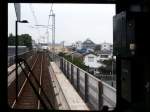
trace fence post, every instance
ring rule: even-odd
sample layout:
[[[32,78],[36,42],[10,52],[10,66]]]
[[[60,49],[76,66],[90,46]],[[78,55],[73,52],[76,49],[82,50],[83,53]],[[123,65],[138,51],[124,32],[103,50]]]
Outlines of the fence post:
[[[66,60],[64,60],[64,74],[66,77]]]
[[[69,80],[69,62],[67,62],[67,77]]]
[[[86,72],[85,74],[85,102],[89,101],[88,100],[88,76]]]
[[[73,65],[71,63],[71,83],[74,84],[73,77]]]
[[[61,59],[58,55],[58,62],[60,69],[61,67]]]
[[[63,74],[64,72],[64,57],[63,59],[63,65],[62,63],[63,67],[62,65],[63,69],[62,67]]]
[[[60,67],[63,72],[63,58],[60,58]]]
[[[79,72],[79,68],[77,68],[77,91],[79,91],[79,83],[80,83],[79,79],[80,75]]]
[[[103,96],[102,98],[103,90],[103,86],[101,82],[99,80],[98,85],[98,106],[99,110],[102,110],[103,104]]]

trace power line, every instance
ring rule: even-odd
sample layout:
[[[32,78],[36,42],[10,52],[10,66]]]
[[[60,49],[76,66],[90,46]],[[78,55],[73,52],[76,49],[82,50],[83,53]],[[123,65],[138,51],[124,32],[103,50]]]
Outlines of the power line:
[[[37,18],[35,14],[34,7],[33,9],[32,4],[29,4],[30,9],[32,13],[35,23],[36,26],[38,23]],[[38,27],[34,27],[36,28],[39,35],[41,37],[40,31]]]

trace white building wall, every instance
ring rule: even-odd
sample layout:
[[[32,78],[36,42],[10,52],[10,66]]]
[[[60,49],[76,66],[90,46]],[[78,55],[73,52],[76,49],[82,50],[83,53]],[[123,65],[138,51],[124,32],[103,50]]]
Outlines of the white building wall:
[[[82,49],[82,42],[81,41],[77,41],[76,44],[76,49]]]
[[[112,58],[112,54],[99,54],[98,59],[98,60],[102,61],[111,59]],[[102,56],[104,55],[107,55],[107,57]]]
[[[109,43],[105,43],[105,42],[101,44],[101,50],[111,50],[112,48],[112,44]]]
[[[97,59],[98,59],[96,55],[90,54],[89,54],[84,57],[84,61],[85,65],[90,67],[93,68],[97,68],[103,65],[99,63],[98,64]]]

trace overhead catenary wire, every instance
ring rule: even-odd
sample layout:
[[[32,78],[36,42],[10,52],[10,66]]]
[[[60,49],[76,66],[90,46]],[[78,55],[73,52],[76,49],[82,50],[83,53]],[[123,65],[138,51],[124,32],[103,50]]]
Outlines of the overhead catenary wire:
[[[33,16],[33,18],[36,26],[37,25],[38,25],[37,17],[36,17],[34,9],[32,5],[33,4],[29,4],[30,9]],[[37,31],[40,37],[41,37],[40,31],[38,27],[33,27],[36,28]]]

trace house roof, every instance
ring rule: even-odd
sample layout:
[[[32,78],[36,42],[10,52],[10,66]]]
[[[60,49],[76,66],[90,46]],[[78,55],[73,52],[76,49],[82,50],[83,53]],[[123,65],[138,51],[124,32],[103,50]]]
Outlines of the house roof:
[[[94,42],[89,39],[87,39],[81,44],[96,44]]]
[[[102,45],[104,44],[113,45],[112,43],[104,42],[102,43],[100,44]]]
[[[88,54],[92,54],[96,56],[97,56],[97,55],[91,52],[89,53],[83,53],[83,56],[90,55]]]

